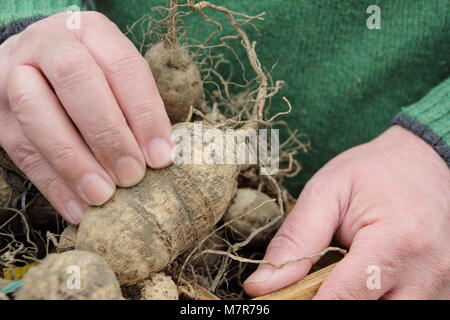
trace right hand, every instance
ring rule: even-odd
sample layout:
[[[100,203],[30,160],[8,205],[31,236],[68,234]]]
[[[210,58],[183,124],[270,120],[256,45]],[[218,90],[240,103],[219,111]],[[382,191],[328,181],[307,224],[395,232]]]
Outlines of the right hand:
[[[120,31],[115,24],[97,12],[82,12],[81,17],[81,30],[70,30],[66,27],[69,13],[56,14],[33,24],[20,33],[11,37],[0,46],[0,145],[23,173],[27,176],[63,217],[71,223],[79,224],[87,205],[101,205],[110,199],[117,186],[130,187],[141,181],[145,173],[146,164],[154,168],[166,167],[171,161],[171,127],[163,103],[148,65],[135,47]]]

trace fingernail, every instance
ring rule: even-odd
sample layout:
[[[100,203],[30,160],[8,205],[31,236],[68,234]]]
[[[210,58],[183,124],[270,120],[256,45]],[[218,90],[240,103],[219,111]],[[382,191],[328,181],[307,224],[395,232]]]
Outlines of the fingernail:
[[[262,266],[257,269],[250,277],[245,280],[245,283],[259,283],[267,281],[272,275],[274,272],[273,267],[269,266]]]
[[[80,223],[85,211],[86,207],[82,205],[79,201],[75,200],[71,200],[67,203],[66,208],[66,212],[68,217],[70,221],[69,222],[73,224],[78,224]]]
[[[139,183],[143,178],[145,174],[145,168],[141,166],[137,160],[131,157],[127,156],[123,156],[117,160],[115,167],[115,174],[118,181],[119,186],[124,187],[130,187],[135,185]]]
[[[165,140],[161,138],[152,139],[148,145],[147,154],[150,167],[157,169],[165,167],[169,165],[172,161],[172,146]]]
[[[98,206],[103,204],[111,198],[115,191],[115,187],[96,174],[89,174],[84,176],[81,182],[80,186],[81,192],[84,196],[86,201],[91,205]]]

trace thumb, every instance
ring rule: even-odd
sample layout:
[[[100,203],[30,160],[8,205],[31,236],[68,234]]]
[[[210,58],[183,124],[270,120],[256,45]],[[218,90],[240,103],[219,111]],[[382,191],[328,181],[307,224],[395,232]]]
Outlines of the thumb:
[[[292,211],[288,216],[268,246],[264,259],[276,264],[282,264],[288,260],[318,253],[328,246],[339,223],[339,203],[343,203],[337,197],[336,189],[330,187],[329,183],[325,184],[319,183],[313,178],[305,187]],[[277,268],[270,265],[260,265],[256,271],[244,282],[244,290],[251,296],[260,296],[285,287],[303,278],[309,271],[315,261],[305,260],[287,264],[281,268]]]

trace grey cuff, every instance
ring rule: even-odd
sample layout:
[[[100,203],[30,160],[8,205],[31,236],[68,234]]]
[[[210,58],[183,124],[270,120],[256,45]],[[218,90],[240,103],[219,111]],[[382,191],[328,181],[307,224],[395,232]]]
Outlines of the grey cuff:
[[[404,128],[412,132],[423,139],[425,141],[432,146],[435,151],[441,156],[450,168],[450,146],[445,143],[443,139],[432,131],[429,127],[413,118],[401,113],[394,118],[392,122],[395,125],[399,125]]]

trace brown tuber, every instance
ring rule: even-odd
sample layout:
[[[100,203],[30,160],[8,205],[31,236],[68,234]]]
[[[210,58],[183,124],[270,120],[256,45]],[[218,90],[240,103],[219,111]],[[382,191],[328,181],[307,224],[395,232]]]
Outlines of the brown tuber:
[[[25,277],[24,282],[16,297],[17,300],[121,300],[123,299],[120,287],[114,274],[105,261],[98,255],[88,252],[74,250],[58,254],[50,254],[43,260],[41,264],[30,269]],[[76,272],[79,272],[79,277],[76,277]]]
[[[282,213],[278,205],[267,195],[259,191],[248,188],[242,188],[237,191],[236,195],[224,216],[224,223],[230,223],[228,226],[236,240],[244,240],[253,232],[269,223],[282,215]],[[281,218],[279,222],[259,233],[254,237],[251,243],[255,245],[264,246],[269,242],[271,237],[281,224]]]
[[[190,111],[191,106],[196,108],[202,102],[204,94],[199,70],[188,51],[180,46],[177,41],[162,41],[152,46],[148,51],[145,56],[154,76],[160,94],[165,105],[166,110],[173,125],[174,124],[186,121]]]
[[[165,268],[179,255],[191,249],[211,231],[213,227],[222,217],[235,192],[239,170],[238,165],[218,164],[205,164],[173,164],[167,168],[159,170],[148,169],[144,179],[139,185],[126,189],[118,189],[112,199],[101,207],[89,207],[79,227],[76,248],[97,253],[103,257],[118,276],[121,284],[134,284]],[[177,124],[173,129],[185,129],[192,134],[194,130],[194,123]]]
[[[148,279],[144,280],[143,282],[138,285],[140,289],[141,296],[141,300],[178,300],[178,290],[176,285],[170,276],[163,273],[158,273],[153,275]]]

